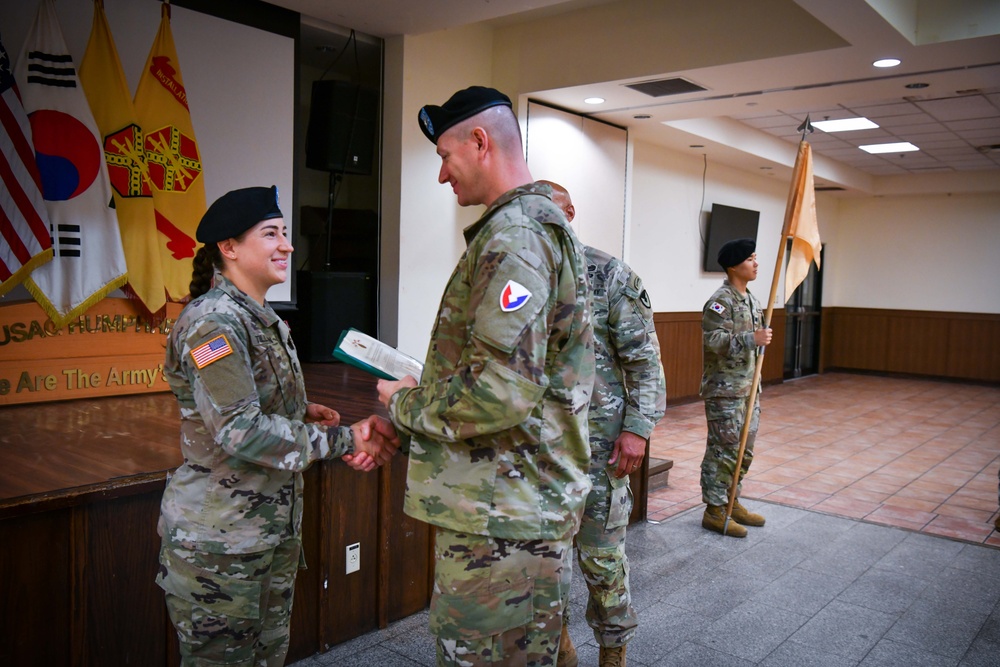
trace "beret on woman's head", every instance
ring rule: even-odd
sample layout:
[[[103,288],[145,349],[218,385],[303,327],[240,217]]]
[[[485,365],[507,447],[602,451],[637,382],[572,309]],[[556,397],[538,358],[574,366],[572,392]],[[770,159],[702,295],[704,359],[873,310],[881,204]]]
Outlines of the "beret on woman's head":
[[[752,255],[755,251],[756,245],[756,240],[749,238],[730,240],[721,246],[717,258],[719,264],[724,269],[740,264]]]
[[[269,187],[251,187],[231,191],[218,198],[208,209],[200,221],[196,233],[196,240],[201,243],[213,243],[238,236],[261,221],[270,219],[284,217],[278,206],[278,193],[277,186]]]

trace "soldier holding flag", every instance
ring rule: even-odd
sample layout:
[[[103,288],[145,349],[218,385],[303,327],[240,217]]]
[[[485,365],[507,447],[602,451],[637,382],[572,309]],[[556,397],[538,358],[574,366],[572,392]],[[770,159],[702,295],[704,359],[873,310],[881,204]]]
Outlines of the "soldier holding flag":
[[[704,368],[700,394],[705,400],[708,434],[706,450],[701,467],[702,500],[707,504],[702,523],[707,529],[735,537],[746,537],[746,526],[763,526],[765,521],[761,515],[749,512],[737,500],[733,506],[732,521],[726,526],[727,493],[735,475],[744,478],[753,457],[753,444],[760,414],[759,401],[755,400],[751,412],[746,406],[751,389],[758,349],[771,343],[772,330],[764,325],[760,302],[747,288],[748,283],[757,278],[756,240],[747,238],[729,241],[719,250],[718,261],[728,275],[723,284],[704,305],[702,322]],[[741,432],[745,418],[751,420],[740,470],[736,471]]]

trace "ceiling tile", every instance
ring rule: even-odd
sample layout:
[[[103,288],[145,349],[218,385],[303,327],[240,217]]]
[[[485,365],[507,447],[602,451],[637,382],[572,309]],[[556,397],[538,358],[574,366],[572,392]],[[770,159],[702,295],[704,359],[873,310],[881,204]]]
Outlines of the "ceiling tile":
[[[986,118],[991,117],[1000,118],[1000,111],[982,95],[974,95],[915,102],[919,107],[940,121],[949,121],[974,118]]]

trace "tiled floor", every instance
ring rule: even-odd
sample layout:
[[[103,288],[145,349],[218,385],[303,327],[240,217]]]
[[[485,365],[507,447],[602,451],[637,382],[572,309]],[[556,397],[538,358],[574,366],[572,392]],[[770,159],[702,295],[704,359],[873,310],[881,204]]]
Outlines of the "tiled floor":
[[[828,373],[766,388],[755,459],[743,494],[749,508],[768,517],[765,528],[752,528],[746,539],[727,538],[702,529],[698,475],[706,427],[701,403],[671,408],[653,436],[653,455],[674,460],[667,487],[649,496],[649,522],[630,525],[627,542],[633,603],[639,615],[639,630],[627,648],[630,667],[883,667],[911,666],[996,667],[1000,664],[1000,548],[1000,538],[992,529],[997,507],[997,466],[1000,461],[1000,389],[949,383]],[[435,664],[435,646],[425,610],[295,663],[294,667],[429,667]],[[587,592],[578,568],[573,569],[570,631],[584,665],[596,665],[598,648],[585,619]]]
[[[767,526],[752,529],[745,539],[726,538],[702,529],[698,507],[673,516],[659,524],[641,523],[629,527],[626,549],[629,554],[632,602],[640,620],[636,636],[627,646],[628,667],[997,667],[1000,663],[1000,549],[749,499],[746,506],[767,516]],[[436,643],[429,630],[427,609],[300,661],[292,667],[434,667]],[[570,634],[578,650],[581,667],[595,667],[599,650],[585,618],[587,589],[576,567],[570,591]]]
[[[838,373],[830,373],[765,387],[761,399],[762,412],[754,459],[744,483],[742,497],[999,547],[1000,535],[993,529],[998,507],[997,491],[1000,460],[1000,388],[957,383]],[[647,518],[659,521],[701,504],[699,477],[707,430],[702,402],[670,408],[651,438],[651,456],[674,461],[667,487],[650,493]]]

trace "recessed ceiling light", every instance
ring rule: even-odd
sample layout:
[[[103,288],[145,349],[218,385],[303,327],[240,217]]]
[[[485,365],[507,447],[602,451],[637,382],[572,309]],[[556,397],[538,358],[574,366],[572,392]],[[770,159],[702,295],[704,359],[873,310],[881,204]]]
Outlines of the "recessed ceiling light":
[[[884,58],[875,61],[872,63],[874,67],[884,68],[888,68],[897,66],[901,64],[900,60],[896,58]]]
[[[593,105],[605,103],[605,99],[600,97],[588,97],[583,101],[587,104],[591,104]]]
[[[909,152],[921,150],[910,142],[899,142],[897,143],[890,143],[867,145],[861,145],[859,148],[871,154]]]
[[[929,87],[929,83],[918,82],[907,84],[906,83],[905,88],[910,89],[921,89]]]
[[[835,132],[849,131],[879,128],[877,124],[864,117],[857,117],[857,118],[817,121],[812,121],[812,125],[816,128],[828,133]]]

